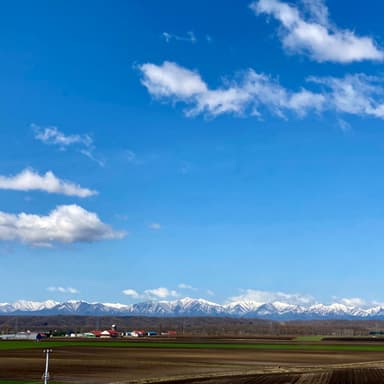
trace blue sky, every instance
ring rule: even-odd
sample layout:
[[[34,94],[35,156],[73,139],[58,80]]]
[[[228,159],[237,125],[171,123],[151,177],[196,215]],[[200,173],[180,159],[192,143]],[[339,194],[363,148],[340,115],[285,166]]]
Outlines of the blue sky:
[[[365,302],[384,302],[381,262],[383,246],[384,183],[380,173],[384,162],[384,102],[383,71],[384,53],[383,4],[370,0],[350,8],[338,1],[300,0],[289,2],[281,0],[189,2],[149,1],[34,1],[16,1],[4,5],[0,19],[0,126],[0,256],[1,260],[0,301],[79,299],[127,303],[150,299],[172,299],[185,296],[203,297],[220,303],[236,298],[251,299],[288,297],[312,297],[314,301],[328,302],[359,298]]]

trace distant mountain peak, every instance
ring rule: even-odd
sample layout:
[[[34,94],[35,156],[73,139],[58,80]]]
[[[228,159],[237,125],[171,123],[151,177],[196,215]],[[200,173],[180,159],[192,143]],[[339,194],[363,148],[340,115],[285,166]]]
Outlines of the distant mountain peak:
[[[222,305],[200,298],[186,297],[170,301],[149,301],[133,304],[88,302],[81,300],[71,300],[61,303],[53,300],[49,300],[41,302],[25,300],[19,300],[13,303],[0,303],[0,315],[81,315],[148,316],[169,317],[192,316],[241,317],[280,320],[331,319],[384,319],[384,307],[376,306],[362,308],[346,305],[341,303],[325,304],[320,303],[304,306],[278,301],[263,303],[251,301],[235,301]]]

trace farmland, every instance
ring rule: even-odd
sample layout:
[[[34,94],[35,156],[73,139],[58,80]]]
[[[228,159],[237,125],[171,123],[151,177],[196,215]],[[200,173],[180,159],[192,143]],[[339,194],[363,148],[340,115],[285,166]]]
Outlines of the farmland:
[[[44,360],[42,349],[49,347],[53,349],[50,367],[52,381],[59,383],[100,384],[113,383],[152,383],[159,382],[190,383],[313,383],[326,384],[339,383],[375,383],[384,381],[384,343],[364,341],[323,341],[264,339],[212,339],[206,338],[194,339],[190,338],[160,339],[153,340],[126,341],[122,340],[51,340],[38,343],[31,341],[0,341],[0,383],[15,380],[26,383],[40,382]]]

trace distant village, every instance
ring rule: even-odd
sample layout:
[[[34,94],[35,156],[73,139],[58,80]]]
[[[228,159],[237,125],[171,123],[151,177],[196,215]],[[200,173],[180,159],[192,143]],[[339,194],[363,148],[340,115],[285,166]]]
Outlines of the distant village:
[[[109,329],[99,330],[92,330],[88,332],[76,332],[72,330],[69,330],[65,332],[49,331],[34,332],[28,331],[4,334],[0,334],[0,340],[34,340],[38,341],[54,337],[83,338],[115,338],[130,337],[134,338],[143,337],[166,336],[173,337],[177,335],[177,331],[171,330],[165,331],[160,333],[152,330],[145,330],[119,331],[114,323]]]

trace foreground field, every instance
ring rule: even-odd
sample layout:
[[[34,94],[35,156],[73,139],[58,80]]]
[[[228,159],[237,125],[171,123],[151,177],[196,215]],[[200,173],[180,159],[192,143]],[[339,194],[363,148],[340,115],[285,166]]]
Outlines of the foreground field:
[[[205,380],[186,380],[173,383],[175,384],[186,384],[190,383],[197,384],[229,384],[233,383],[240,384],[320,384],[379,384],[384,382],[384,370],[375,368],[366,368],[364,369],[336,369],[318,373],[304,373],[282,374],[263,374],[238,377],[217,378]]]
[[[196,343],[192,340],[147,342],[87,341],[64,341],[36,343],[32,342],[0,342],[0,380],[15,380],[27,382],[38,382],[42,375],[44,364],[43,348],[52,346],[53,350],[50,368],[52,380],[62,383],[98,384],[151,383],[160,382],[189,383],[232,383],[323,384],[384,383],[384,344],[356,343],[350,342],[340,343],[325,342],[273,341],[268,343],[264,340],[226,340],[220,341],[200,340]]]

